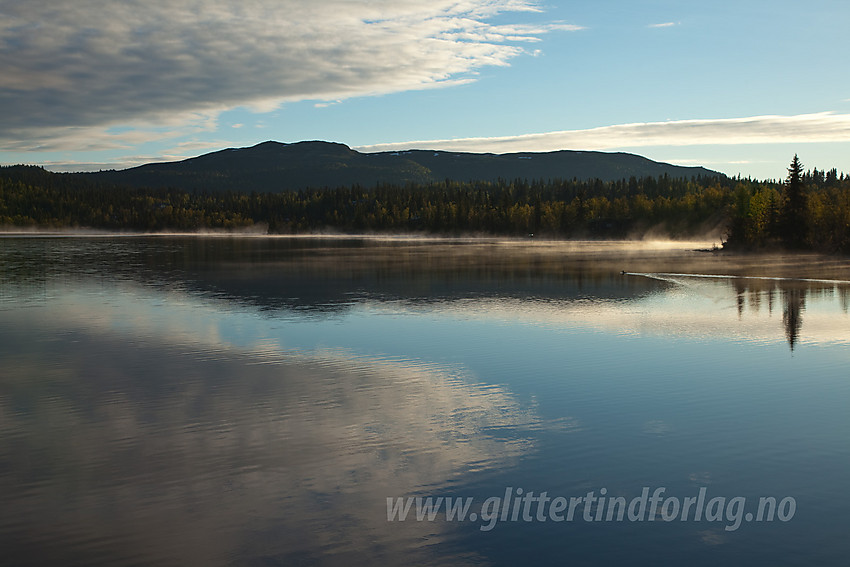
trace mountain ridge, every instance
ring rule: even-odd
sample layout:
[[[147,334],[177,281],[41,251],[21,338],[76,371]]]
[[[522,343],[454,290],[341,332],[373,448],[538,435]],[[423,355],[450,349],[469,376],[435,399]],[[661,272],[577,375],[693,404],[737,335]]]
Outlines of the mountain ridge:
[[[420,150],[362,153],[342,143],[314,140],[289,143],[266,141],[249,147],[224,149],[179,161],[153,163],[122,170],[113,170],[82,174],[98,180],[138,187],[171,187],[188,190],[273,192],[342,187],[357,185],[372,187],[379,184],[427,184],[449,180],[461,182],[521,179],[534,180],[574,179],[611,181],[631,178],[667,176],[681,178],[704,176],[717,177],[723,174],[701,167],[686,167],[653,161],[637,154],[568,150],[545,152],[520,152],[501,154]]]

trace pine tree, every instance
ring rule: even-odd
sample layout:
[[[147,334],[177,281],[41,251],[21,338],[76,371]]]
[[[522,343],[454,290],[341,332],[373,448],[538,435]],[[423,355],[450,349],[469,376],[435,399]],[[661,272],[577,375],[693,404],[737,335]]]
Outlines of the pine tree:
[[[807,202],[803,180],[803,167],[796,153],[788,169],[788,175],[785,185],[785,197],[783,210],[782,237],[786,245],[795,248],[804,247],[808,230],[806,215]]]

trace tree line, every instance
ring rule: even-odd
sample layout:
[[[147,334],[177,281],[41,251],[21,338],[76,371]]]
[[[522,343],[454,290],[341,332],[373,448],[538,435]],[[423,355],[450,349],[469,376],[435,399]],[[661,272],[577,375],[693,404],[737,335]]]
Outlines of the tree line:
[[[754,182],[749,180],[737,183],[733,193],[733,200],[730,206],[727,247],[753,249],[774,248],[804,249],[831,252],[850,253],[850,177],[833,169],[827,172],[815,170],[804,172],[799,158],[795,155],[788,169],[788,174],[784,182]]]
[[[271,234],[292,234],[331,230],[345,232],[413,232],[451,234],[467,233],[516,236],[532,234],[560,238],[623,238],[651,231],[673,237],[697,236],[710,229],[723,228],[729,247],[748,248],[783,246],[850,253],[850,177],[833,170],[804,172],[796,156],[785,182],[719,177],[672,178],[667,176],[635,178],[606,182],[599,180],[501,180],[493,182],[460,182],[447,180],[442,183],[339,187],[276,193],[186,191],[173,188],[136,189],[89,182],[84,177],[50,173],[33,166],[0,167],[0,226],[50,229],[69,228],[146,231],[180,231],[261,229]]]

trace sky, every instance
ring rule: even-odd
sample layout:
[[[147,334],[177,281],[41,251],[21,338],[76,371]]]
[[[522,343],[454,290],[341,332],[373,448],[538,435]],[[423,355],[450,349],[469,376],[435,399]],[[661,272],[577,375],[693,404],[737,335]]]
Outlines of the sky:
[[[807,169],[850,171],[850,1],[720,0],[709,2],[682,0],[237,0],[0,0],[0,164],[37,164],[54,171],[120,169],[154,161],[174,161],[229,147],[246,147],[265,141],[337,141],[363,152],[417,148],[496,153],[562,150],[624,151],[675,164],[700,165],[731,175],[767,179],[783,179],[795,153]]]

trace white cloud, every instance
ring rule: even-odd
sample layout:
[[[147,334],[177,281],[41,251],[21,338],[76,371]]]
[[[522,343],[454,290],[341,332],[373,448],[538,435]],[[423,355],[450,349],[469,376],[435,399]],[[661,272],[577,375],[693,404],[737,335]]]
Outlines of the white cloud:
[[[49,171],[60,173],[93,172],[104,170],[123,169],[134,167],[151,163],[163,162],[163,157],[159,156],[126,156],[115,162],[103,162],[65,161],[58,161],[52,160],[42,161],[39,165]]]
[[[176,138],[183,136],[213,131],[216,127],[215,116],[209,115],[198,116],[186,113],[179,117],[161,115],[158,124],[152,122],[130,121],[123,123],[115,122],[102,125],[84,126],[49,127],[0,129],[0,147],[5,150],[24,152],[45,152],[70,150],[81,151],[93,151],[126,149],[145,143]]]
[[[566,149],[591,150],[605,150],[653,146],[727,145],[830,142],[850,142],[850,114],[823,112],[792,116],[760,116],[730,119],[710,119],[624,124],[581,130],[573,130],[500,137],[477,138],[419,141],[360,146],[358,150],[371,152],[409,149],[433,149],[459,151],[505,153],[526,151],[539,152]]]
[[[376,0],[368,3],[345,0],[209,0],[202,2],[174,2],[170,0],[79,0],[63,2],[0,0],[0,108],[0,148],[17,150],[43,144],[58,148],[57,129],[78,128],[72,142],[66,130],[64,149],[79,149],[74,143],[87,138],[89,147],[111,126],[146,125],[149,137],[164,125],[196,124],[200,115],[211,122],[224,110],[240,106],[266,112],[287,101],[304,100],[333,101],[351,97],[454,85],[466,82],[481,67],[505,65],[525,50],[516,42],[533,42],[546,32],[581,29],[570,24],[496,25],[487,19],[502,12],[539,11],[533,0]],[[124,136],[107,136],[106,146],[133,143]]]
[[[662,23],[651,24],[647,27],[654,28],[661,28],[672,27],[678,25],[678,23],[674,22],[664,22]]]
[[[151,163],[160,163],[166,161],[178,161],[197,156],[202,153],[221,150],[238,144],[223,140],[213,140],[207,141],[191,140],[182,142],[154,154],[123,155],[108,161],[101,161],[97,162],[73,160],[42,160],[38,164],[50,171],[59,172],[82,172],[115,169],[125,169]]]

